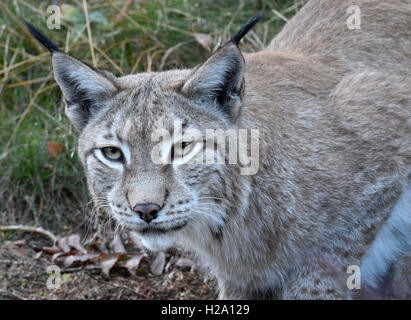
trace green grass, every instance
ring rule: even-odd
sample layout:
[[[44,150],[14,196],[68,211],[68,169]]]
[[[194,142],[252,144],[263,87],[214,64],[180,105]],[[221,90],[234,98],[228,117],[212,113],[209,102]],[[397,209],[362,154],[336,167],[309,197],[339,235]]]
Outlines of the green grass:
[[[48,30],[45,22],[48,15],[46,10],[51,1],[17,0],[0,0],[0,224],[11,224],[20,223],[40,225],[61,232],[66,228],[77,228],[84,219],[82,206],[87,202],[87,192],[81,166],[75,152],[75,135],[64,115],[64,107],[61,101],[61,94],[52,76],[50,55],[33,40],[24,29],[20,19],[24,18],[32,23],[63,49],[67,46],[70,54],[92,64],[92,57],[86,29],[83,0],[67,1],[71,7],[65,7],[61,30]],[[253,1],[215,0],[194,1],[182,0],[147,0],[137,1],[87,0],[89,17],[97,67],[110,70],[118,76],[132,72],[159,71],[182,67],[191,67],[203,61],[218,45],[223,43],[248,19],[260,11],[267,12],[267,17],[243,40],[242,49],[249,52],[259,50],[265,46],[285,23],[279,16],[291,18],[301,6],[303,1],[291,0],[257,0]],[[47,144],[51,140],[64,145],[64,152],[55,159],[48,154]],[[202,47],[194,37],[195,32],[210,35],[213,43],[209,50]],[[115,19],[128,1],[130,3],[121,19]]]

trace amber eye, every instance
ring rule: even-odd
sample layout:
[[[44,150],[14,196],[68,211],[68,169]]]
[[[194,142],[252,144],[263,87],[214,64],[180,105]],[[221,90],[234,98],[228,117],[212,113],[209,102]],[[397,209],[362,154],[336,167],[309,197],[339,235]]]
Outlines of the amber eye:
[[[173,145],[173,155],[179,157],[187,155],[191,150],[192,148],[192,141],[182,141],[184,142],[179,142]]]
[[[101,151],[104,156],[109,160],[113,161],[122,162],[123,160],[123,155],[120,149],[119,149],[115,147],[103,147],[105,148],[101,148]]]

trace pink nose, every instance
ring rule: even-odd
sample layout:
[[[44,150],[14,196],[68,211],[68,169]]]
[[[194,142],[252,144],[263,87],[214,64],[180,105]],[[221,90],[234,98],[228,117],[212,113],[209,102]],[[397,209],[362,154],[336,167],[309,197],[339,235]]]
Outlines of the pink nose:
[[[147,203],[145,204],[138,204],[132,209],[137,213],[138,213],[141,218],[148,223],[157,217],[158,212],[161,210],[160,206],[156,204],[152,203]]]

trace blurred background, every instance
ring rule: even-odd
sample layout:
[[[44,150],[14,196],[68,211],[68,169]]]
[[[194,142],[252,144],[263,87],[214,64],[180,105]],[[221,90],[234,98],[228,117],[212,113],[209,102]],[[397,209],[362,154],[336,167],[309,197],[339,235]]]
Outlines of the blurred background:
[[[108,70],[119,76],[131,73],[192,67],[200,63],[229,38],[241,25],[258,12],[264,12],[268,15],[242,40],[241,49],[247,53],[263,49],[281,28],[301,7],[305,1],[297,0],[205,0],[201,1],[173,0],[82,0],[65,1],[0,0],[0,226],[21,226],[37,228],[28,240],[24,229],[0,229],[0,253],[5,255],[6,250],[18,255],[19,250],[33,250],[20,255],[29,261],[42,253],[47,262],[58,252],[47,252],[26,244],[39,242],[38,246],[44,248],[42,230],[51,232],[54,236],[79,235],[84,249],[78,248],[72,242],[69,246],[73,256],[83,250],[90,253],[95,242],[86,240],[99,231],[96,223],[92,223],[98,215],[89,205],[85,180],[76,152],[75,133],[65,117],[61,93],[53,77],[50,54],[30,36],[24,27],[22,19],[29,21],[66,52],[96,67]],[[114,289],[115,297],[104,291],[92,293],[75,290],[72,296],[66,292],[54,293],[44,288],[43,281],[47,275],[42,269],[38,287],[30,283],[27,269],[20,269],[0,254],[0,262],[6,261],[2,270],[16,268],[14,272],[20,275],[17,282],[0,272],[0,297],[11,298],[108,298],[124,298],[128,294],[135,298],[202,298],[213,297],[214,292],[205,287],[202,274],[187,273],[190,280],[182,279],[182,286],[191,281],[200,283],[196,292],[181,294],[173,288],[142,291],[136,294],[135,289]],[[183,259],[171,260],[177,253],[166,253],[161,257],[153,257],[146,273],[141,272],[139,281],[154,275],[152,263],[156,258],[163,266],[161,274],[171,274],[174,264]],[[57,6],[62,14],[61,29],[47,29],[47,21],[54,12],[46,12],[51,4]],[[74,282],[82,278],[77,272],[67,272],[70,281]],[[112,249],[116,242],[112,241],[104,247]],[[159,286],[162,280],[147,287]],[[87,266],[80,265],[78,273]],[[127,248],[127,238],[122,240]],[[119,277],[129,277],[120,272]],[[99,277],[100,268],[94,276]],[[162,295],[153,294],[162,290]],[[98,252],[104,252],[101,246]]]

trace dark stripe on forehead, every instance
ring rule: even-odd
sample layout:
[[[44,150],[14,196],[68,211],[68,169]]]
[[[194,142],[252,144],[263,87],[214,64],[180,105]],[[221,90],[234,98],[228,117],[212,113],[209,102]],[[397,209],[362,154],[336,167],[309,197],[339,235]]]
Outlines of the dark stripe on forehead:
[[[140,94],[141,88],[139,87],[134,89],[133,89],[129,95],[128,97],[131,103],[132,102],[133,102],[137,100]]]
[[[144,85],[141,89],[141,99],[146,100],[148,100],[153,90],[153,85],[154,87],[155,83],[152,79],[148,79],[144,84]]]
[[[118,141],[122,144],[125,144],[125,141],[124,140],[119,133],[118,130],[115,130],[115,136]],[[123,129],[124,129],[124,127],[120,128]]]

